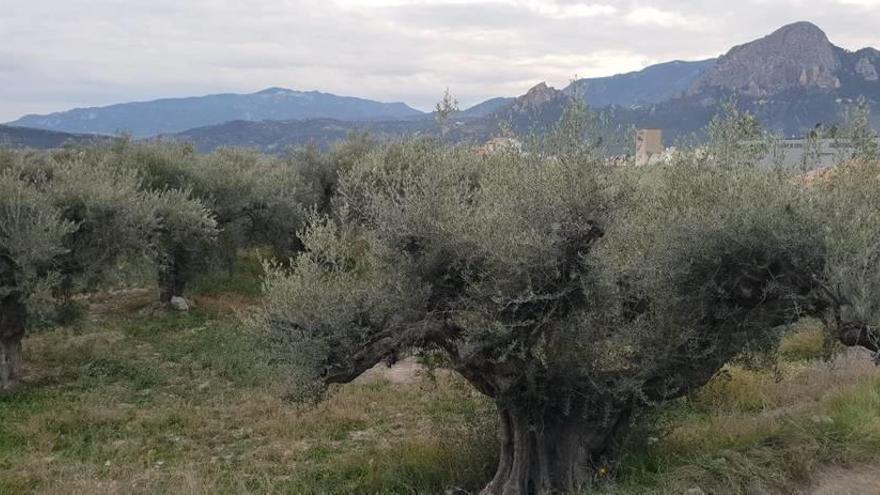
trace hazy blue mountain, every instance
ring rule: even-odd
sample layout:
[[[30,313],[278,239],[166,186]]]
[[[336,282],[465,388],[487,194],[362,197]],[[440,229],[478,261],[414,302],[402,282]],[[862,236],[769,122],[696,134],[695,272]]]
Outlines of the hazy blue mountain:
[[[603,107],[613,105],[629,107],[665,101],[681,96],[690,88],[692,83],[704,72],[714,66],[716,59],[709,59],[700,61],[675,61],[653,65],[639,71],[606,77],[582,79],[575,81],[563,90],[568,94],[578,94],[585,98],[588,104],[593,107]]]
[[[615,105],[630,107],[662,102],[684,95],[694,81],[705,71],[715,65],[716,59],[697,61],[675,61],[653,65],[638,71],[606,77],[586,78],[574,81],[562,90],[563,94],[570,96],[578,94],[592,107],[599,108]],[[484,117],[494,114],[509,114],[517,99],[512,97],[508,98],[499,97],[488,100],[462,112],[460,116],[467,118]]]
[[[457,117],[462,118],[478,118],[485,117],[513,103],[516,98],[510,97],[496,97],[477,104],[464,110],[457,114]]]
[[[43,149],[51,149],[58,148],[65,144],[72,143],[79,143],[107,139],[106,137],[93,135],[75,134],[31,128],[0,125],[0,147],[26,148]]]
[[[127,131],[137,137],[143,137],[180,132],[188,129],[238,120],[258,121],[327,118],[349,121],[397,120],[417,116],[423,113],[402,103],[383,103],[365,99],[339,96],[315,91],[304,92],[278,88],[272,88],[250,94],[222,94],[194,97],[161,99],[153,101],[118,104],[104,107],[82,108],[45,115],[29,115],[10,123],[10,125],[78,133],[113,134]]]

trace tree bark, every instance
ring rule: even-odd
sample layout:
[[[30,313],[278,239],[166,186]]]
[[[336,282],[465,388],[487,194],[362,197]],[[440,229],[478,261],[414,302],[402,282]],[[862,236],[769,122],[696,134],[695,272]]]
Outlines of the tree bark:
[[[20,364],[21,342],[25,332],[25,326],[27,314],[25,306],[16,295],[11,295],[0,299],[0,391],[7,391],[15,388],[20,378]]]
[[[513,407],[499,406],[499,432],[500,454],[498,467],[494,477],[481,492],[481,495],[535,495],[583,492],[588,489],[595,478],[596,470],[612,455],[629,423],[629,411],[619,410],[601,419],[586,418],[574,411],[568,415],[556,414],[546,414],[537,418],[527,411]]]
[[[880,352],[880,332],[877,328],[862,324],[855,323],[839,324],[838,337],[839,341],[843,344],[850,347],[862,346],[872,352],[876,353]]]
[[[158,273],[158,282],[160,293],[160,302],[165,303],[170,303],[171,299],[176,296],[182,297],[187,282],[184,270],[185,260],[180,259],[180,256],[174,256],[168,264],[160,266]]]

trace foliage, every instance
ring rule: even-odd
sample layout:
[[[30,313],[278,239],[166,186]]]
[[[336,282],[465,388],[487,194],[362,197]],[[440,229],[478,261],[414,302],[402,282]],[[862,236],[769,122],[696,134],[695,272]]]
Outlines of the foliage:
[[[723,103],[721,112],[712,118],[706,129],[708,141],[707,146],[708,152],[706,158],[710,159],[717,165],[732,167],[754,165],[760,157],[766,154],[768,144],[758,121],[754,115],[739,110],[734,99]]]
[[[279,161],[247,150],[219,150],[207,156],[196,155],[190,145],[158,142],[137,143],[121,139],[109,147],[92,148],[85,151],[98,157],[107,156],[117,161],[140,178],[142,188],[161,210],[157,212],[170,227],[156,231],[154,238],[159,271],[162,301],[166,301],[175,295],[182,295],[187,284],[197,272],[209,269],[212,264],[221,264],[231,271],[240,249],[257,246],[272,245],[279,256],[286,256],[298,249],[299,243],[296,235],[303,217],[300,199],[297,195],[301,177]]]
[[[337,142],[330,148],[329,152],[323,153],[314,146],[307,146],[296,150],[290,154],[286,160],[286,166],[297,173],[301,178],[302,187],[297,192],[297,197],[301,205],[309,209],[313,208],[318,212],[324,214],[330,214],[332,202],[336,195],[340,176],[344,174],[353,167],[355,163],[363,158],[376,144],[367,133],[353,133],[344,140]]]
[[[77,225],[77,229],[67,236],[64,243],[67,253],[57,261],[57,267],[62,278],[61,295],[68,296],[79,289],[92,287],[108,275],[109,271],[117,268],[117,262],[133,257],[146,254],[149,246],[144,241],[155,226],[151,206],[139,188],[138,178],[134,173],[117,167],[107,160],[88,164],[78,159],[56,163],[51,178],[47,183],[45,190],[51,202],[62,214],[62,218]]]
[[[202,271],[204,283],[224,260],[232,282],[241,249],[272,247],[278,261],[265,261],[264,304],[248,321],[275,351],[270,364],[286,364],[298,400],[319,398],[331,383],[349,383],[380,362],[393,363],[409,353],[435,356],[491,401],[498,412],[498,468],[484,494],[547,493],[585,488],[621,462],[619,452],[628,432],[648,411],[683,396],[738,413],[768,408],[769,378],[759,370],[737,366],[757,349],[775,350],[786,324],[807,316],[820,317],[837,341],[878,351],[880,247],[880,171],[866,139],[857,159],[826,176],[798,177],[780,169],[754,166],[767,141],[752,115],[739,113],[733,104],[710,125],[708,152],[680,153],[670,163],[651,167],[610,167],[602,157],[603,137],[587,108],[571,105],[543,147],[531,153],[510,152],[481,155],[470,148],[417,139],[378,144],[359,134],[324,154],[305,148],[281,160],[244,150],[220,150],[204,157],[185,144],[120,140],[109,145],[67,148],[53,153],[0,152],[0,323],[4,389],[23,334],[24,303],[50,290],[60,300],[93,287],[126,264],[149,258],[157,265],[162,300],[182,294],[186,284]],[[129,380],[139,391],[161,386],[170,379],[164,369],[142,369],[112,356],[81,363],[90,381]],[[230,351],[212,335],[199,334],[173,351],[197,354],[197,348],[213,349],[217,356],[197,361],[227,378],[246,373],[248,357]],[[120,329],[161,348],[169,333],[204,323],[206,315],[198,311]],[[406,474],[384,465],[382,474],[436,488],[444,472]],[[817,338],[784,347],[791,359],[815,358]],[[416,446],[410,452],[413,463],[456,463]],[[349,468],[362,487],[381,487],[374,470]],[[849,134],[855,142],[869,132],[856,120]],[[461,449],[466,442],[439,446],[442,451]],[[850,415],[861,417],[869,398]],[[218,297],[200,286],[200,298]],[[309,455],[319,458],[328,451],[315,448]]]
[[[156,219],[156,227],[151,234],[150,242],[155,247],[153,254],[161,276],[167,276],[169,280],[161,279],[159,288],[170,291],[159,297],[163,300],[168,300],[175,295],[181,295],[183,288],[172,286],[182,280],[189,280],[193,278],[197,269],[205,266],[205,262],[199,263],[199,257],[208,252],[216,237],[216,223],[209,212],[200,201],[191,198],[191,192],[184,190],[168,189],[155,192],[150,195]]]
[[[568,101],[562,112],[559,120],[552,128],[547,136],[539,141],[538,149],[542,150],[543,155],[571,157],[581,154],[587,155],[594,160],[604,155],[607,135],[604,122],[600,121],[604,114],[598,115],[591,111],[586,103],[586,99],[575,94]]]
[[[876,132],[871,125],[871,110],[867,100],[861,96],[854,106],[848,109],[846,116],[846,121],[844,129],[844,136],[854,150],[852,158],[868,162],[875,162],[880,160],[880,143]]]
[[[292,270],[269,269],[266,310],[256,318],[256,326],[268,329],[279,350],[293,363],[299,385],[317,391],[323,384],[350,381],[381,360],[392,360],[412,348],[444,351],[453,367],[498,404],[504,427],[513,432],[511,450],[536,448],[532,462],[548,462],[550,471],[542,475],[516,473],[503,451],[498,475],[486,493],[514,493],[530,483],[545,484],[535,490],[569,489],[588,480],[577,471],[609,456],[620,432],[637,410],[697,389],[749,344],[774,340],[773,328],[813,309],[814,281],[807,274],[823,266],[811,217],[803,213],[801,188],[786,175],[723,162],[687,160],[643,172],[611,169],[588,153],[579,152],[548,157],[510,154],[484,157],[419,140],[387,146],[370,154],[342,178],[336,215],[313,222],[304,239],[305,251],[295,259]],[[568,442],[582,440],[589,457],[558,448],[556,433]],[[542,439],[522,440],[528,431],[544,431]],[[556,468],[577,472],[567,479]]]
[[[38,182],[46,179],[22,177],[23,169],[13,166],[0,170],[0,268],[0,299],[19,294],[23,297],[37,295],[41,286],[45,286],[53,277],[52,260],[65,253],[64,239],[76,229],[75,224],[62,218],[61,212],[52,205]]]
[[[136,177],[127,171],[113,167],[104,161],[86,165],[78,156],[66,161],[55,161],[45,155],[26,152],[15,156],[7,155],[0,166],[0,189],[4,196],[0,200],[0,305],[0,390],[5,391],[16,387],[21,373],[21,344],[28,322],[28,314],[45,304],[34,304],[39,297],[51,295],[62,304],[68,303],[75,290],[92,287],[118,269],[118,265],[126,259],[147,253],[147,245],[142,241],[153,228],[151,208],[138,189]]]
[[[441,130],[441,134],[444,136],[450,131],[450,119],[459,112],[459,104],[456,98],[451,93],[447,87],[441,100],[435,105],[434,116]]]
[[[863,345],[877,352],[880,348],[880,302],[875,295],[880,288],[880,201],[880,163],[856,161],[837,167],[832,175],[825,180],[819,180],[809,189],[813,196],[813,212],[822,228],[822,243],[827,261],[824,271],[813,275],[825,281],[822,286],[830,301],[829,314],[824,315],[837,333],[837,337],[849,345]]]
[[[2,171],[5,183],[17,191],[5,197],[9,203],[7,228],[16,229],[7,244],[17,254],[15,263],[21,267],[40,266],[36,270],[43,276],[54,272],[58,277],[55,287],[60,295],[67,296],[79,288],[92,286],[117,267],[116,263],[128,257],[147,253],[147,247],[143,241],[154,226],[151,205],[139,191],[136,176],[105,161],[87,163],[75,156],[70,161],[58,161],[43,155],[23,151]],[[27,217],[33,223],[25,227]]]

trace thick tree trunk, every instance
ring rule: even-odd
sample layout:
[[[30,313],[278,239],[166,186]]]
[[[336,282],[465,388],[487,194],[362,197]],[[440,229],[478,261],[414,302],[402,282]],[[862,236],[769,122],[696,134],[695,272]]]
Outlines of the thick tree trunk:
[[[8,296],[0,300],[0,391],[7,391],[15,388],[20,378],[20,365],[21,341],[24,336],[27,312],[23,303],[15,296]]]
[[[186,284],[186,279],[183,267],[184,261],[174,257],[169,264],[160,266],[158,274],[158,282],[160,293],[160,302],[165,303],[170,303],[171,299],[176,296],[182,297]]]
[[[880,352],[880,331],[873,327],[867,325],[852,323],[839,325],[838,336],[839,341],[845,345],[850,347],[861,346],[875,353]]]
[[[499,428],[500,454],[499,463],[495,476],[482,491],[480,495],[534,495],[582,492],[594,481],[596,469],[603,464],[613,452],[623,432],[629,423],[629,414],[625,411],[619,411],[603,420],[591,420],[577,414],[547,416],[537,419],[526,411],[508,407],[499,406],[500,421]]]

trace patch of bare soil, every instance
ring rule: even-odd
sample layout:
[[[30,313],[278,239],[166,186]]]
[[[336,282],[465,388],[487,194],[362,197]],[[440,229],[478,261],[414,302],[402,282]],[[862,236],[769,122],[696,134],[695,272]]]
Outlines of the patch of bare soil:
[[[393,384],[397,384],[402,385],[415,383],[424,378],[429,371],[426,367],[418,363],[417,359],[413,357],[408,357],[397,362],[390,367],[384,363],[380,363],[375,366],[359,377],[356,382],[361,383],[373,383],[379,381],[387,381]],[[448,373],[448,370],[435,370],[434,373]]]
[[[91,313],[98,316],[105,316],[119,314],[126,314],[141,311],[148,307],[156,301],[158,296],[155,290],[143,288],[134,288],[116,290],[83,296],[77,299],[84,301],[88,304]]]
[[[822,470],[815,476],[813,486],[803,493],[810,495],[880,495],[880,464],[866,465],[846,467],[834,467]]]

